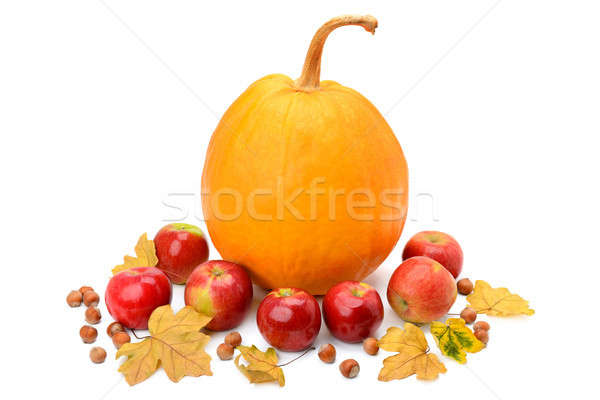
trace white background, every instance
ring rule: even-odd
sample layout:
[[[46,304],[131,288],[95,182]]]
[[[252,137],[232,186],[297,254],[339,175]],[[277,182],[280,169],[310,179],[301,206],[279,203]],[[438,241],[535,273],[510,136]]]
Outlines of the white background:
[[[506,0],[227,2],[123,0],[8,1],[0,2],[0,114],[2,309],[1,338],[2,392],[69,399],[216,398],[223,396],[307,398],[428,398],[459,395],[479,399],[542,398],[546,395],[585,396],[595,379],[587,364],[597,359],[598,249],[598,151],[600,91],[599,6],[597,1]],[[330,341],[338,347],[338,361],[354,356],[361,364],[361,374],[354,380],[343,379],[335,366],[321,364],[315,351],[285,369],[287,387],[249,384],[230,362],[212,360],[213,377],[187,378],[172,384],[162,371],[131,389],[116,371],[115,351],[103,332],[110,319],[104,307],[99,342],[110,353],[104,365],[92,365],[78,335],[85,309],[68,309],[64,300],[68,291],[88,283],[102,293],[112,268],[129,252],[142,232],[152,235],[171,218],[201,225],[198,197],[169,195],[199,192],[201,172],[209,137],[225,109],[250,83],[269,73],[281,72],[297,78],[312,34],[328,18],[345,13],[370,13],[380,20],[375,37],[354,26],[332,33],[325,48],[322,76],[359,90],[379,108],[395,131],[408,159],[411,188],[409,219],[395,251],[367,281],[384,296],[388,277],[401,260],[401,249],[412,234],[427,227],[446,231],[457,237],[465,252],[464,276],[507,287],[530,300],[537,313],[533,317],[508,319],[486,318],[492,325],[488,349],[470,356],[465,367],[442,357],[449,371],[434,382],[420,382],[414,377],[386,383],[376,381],[383,360],[390,352],[368,357],[359,346],[339,343],[323,328],[316,345]],[[264,293],[257,288],[252,312],[240,328],[245,342],[267,348],[254,323],[254,311]],[[403,324],[386,303],[386,316],[379,335],[389,326]],[[207,351],[213,356],[224,334],[214,334]],[[182,307],[182,287],[175,288],[173,307]],[[466,301],[461,296],[452,310],[460,311]],[[295,355],[280,353],[283,362]],[[433,352],[440,354],[428,333]]]

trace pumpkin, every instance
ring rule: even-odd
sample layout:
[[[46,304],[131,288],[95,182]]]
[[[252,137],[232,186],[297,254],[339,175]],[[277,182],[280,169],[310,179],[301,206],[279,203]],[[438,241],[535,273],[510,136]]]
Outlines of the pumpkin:
[[[300,78],[295,81],[282,74],[268,75],[252,84],[227,110],[213,133],[206,156],[202,179],[202,206],[208,230],[216,248],[224,259],[247,267],[254,282],[264,288],[295,287],[304,289],[313,294],[324,294],[332,285],[345,280],[362,280],[383,262],[399,239],[407,213],[407,165],[399,142],[381,114],[367,99],[354,90],[332,81],[320,81],[321,56],[326,38],[336,28],[347,25],[359,25],[372,34],[377,26],[375,17],[350,15],[334,18],[323,25],[316,33],[310,44]]]

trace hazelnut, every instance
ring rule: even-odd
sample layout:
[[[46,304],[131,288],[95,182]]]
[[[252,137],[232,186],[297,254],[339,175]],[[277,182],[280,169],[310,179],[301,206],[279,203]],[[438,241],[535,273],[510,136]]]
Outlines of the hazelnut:
[[[229,344],[225,343],[221,343],[217,348],[217,353],[218,357],[222,360],[229,360],[233,358],[234,351],[234,347]]]
[[[344,377],[349,378],[353,378],[357,376],[360,370],[360,369],[359,365],[357,361],[353,359],[347,359],[342,362],[339,367],[341,373]]]
[[[232,332],[226,335],[224,339],[224,343],[228,344],[234,348],[238,346],[242,343],[242,339],[240,333],[236,331],[237,332]]]
[[[332,363],[335,361],[336,355],[336,351],[335,347],[331,344],[325,344],[319,347],[318,355],[321,360],[322,361],[326,363]]]
[[[462,318],[467,324],[471,324],[472,323],[476,320],[477,316],[477,313],[473,308],[467,307],[460,313],[460,318]]]
[[[68,295],[66,299],[67,303],[70,307],[78,307],[81,305],[82,301],[82,294],[78,291],[71,291]]]
[[[487,330],[483,329],[477,329],[479,330],[475,330],[474,334],[477,339],[485,344],[487,344],[489,340],[489,334]]]
[[[97,293],[92,290],[87,290],[83,295],[83,301],[85,305],[89,307],[98,305],[99,301],[99,297]]]
[[[116,332],[112,337],[113,344],[114,344],[117,349],[121,349],[120,348],[123,344],[128,343],[131,341],[129,334],[127,332],[123,331],[124,332]]]
[[[474,324],[473,328],[475,331],[480,330],[482,330],[489,331],[490,327],[489,323],[485,321],[479,321]]]
[[[115,333],[119,332],[123,332],[126,330],[125,329],[120,323],[115,321],[115,322],[110,323],[106,330],[108,336],[112,338]]]
[[[363,348],[366,353],[370,355],[375,355],[377,354],[379,349],[378,344],[376,339],[372,337],[369,337],[363,341]]]
[[[107,354],[105,350],[101,347],[93,347],[90,351],[90,359],[95,363],[102,363],[105,361]]]
[[[85,292],[89,291],[93,291],[93,288],[89,286],[84,286],[80,287],[79,291],[82,295],[86,293]]]
[[[96,328],[93,327],[88,325],[85,325],[81,327],[80,332],[80,336],[83,342],[86,343],[93,343],[96,339],[98,334]]]
[[[91,324],[96,324],[100,322],[101,318],[101,314],[98,308],[93,306],[90,306],[85,312],[85,321]]]
[[[460,279],[457,283],[457,289],[460,294],[465,295],[469,295],[473,290],[473,284],[470,279],[466,278],[462,278],[464,279]]]

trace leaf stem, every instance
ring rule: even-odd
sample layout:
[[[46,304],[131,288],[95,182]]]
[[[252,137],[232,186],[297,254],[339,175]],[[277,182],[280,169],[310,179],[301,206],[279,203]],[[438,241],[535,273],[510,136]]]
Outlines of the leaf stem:
[[[282,367],[288,365],[297,360],[305,355],[309,352],[316,349],[314,348],[316,347],[311,347],[307,349],[302,353],[302,354],[287,362],[282,364],[277,365],[277,367]]]
[[[151,336],[145,336],[139,337],[136,333],[134,329],[130,329],[135,338],[140,339],[141,339],[151,338]]]

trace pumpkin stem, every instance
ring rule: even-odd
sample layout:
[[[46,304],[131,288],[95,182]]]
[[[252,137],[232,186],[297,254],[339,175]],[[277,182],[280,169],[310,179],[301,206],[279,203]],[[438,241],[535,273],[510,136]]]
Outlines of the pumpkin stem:
[[[377,26],[377,21],[373,16],[367,15],[362,16],[358,15],[345,15],[331,19],[319,28],[315,34],[310,44],[300,78],[296,82],[297,89],[304,91],[313,91],[319,89],[320,79],[321,60],[324,44],[329,34],[335,29],[342,26],[351,25],[358,25],[364,27],[365,30],[373,34]]]

